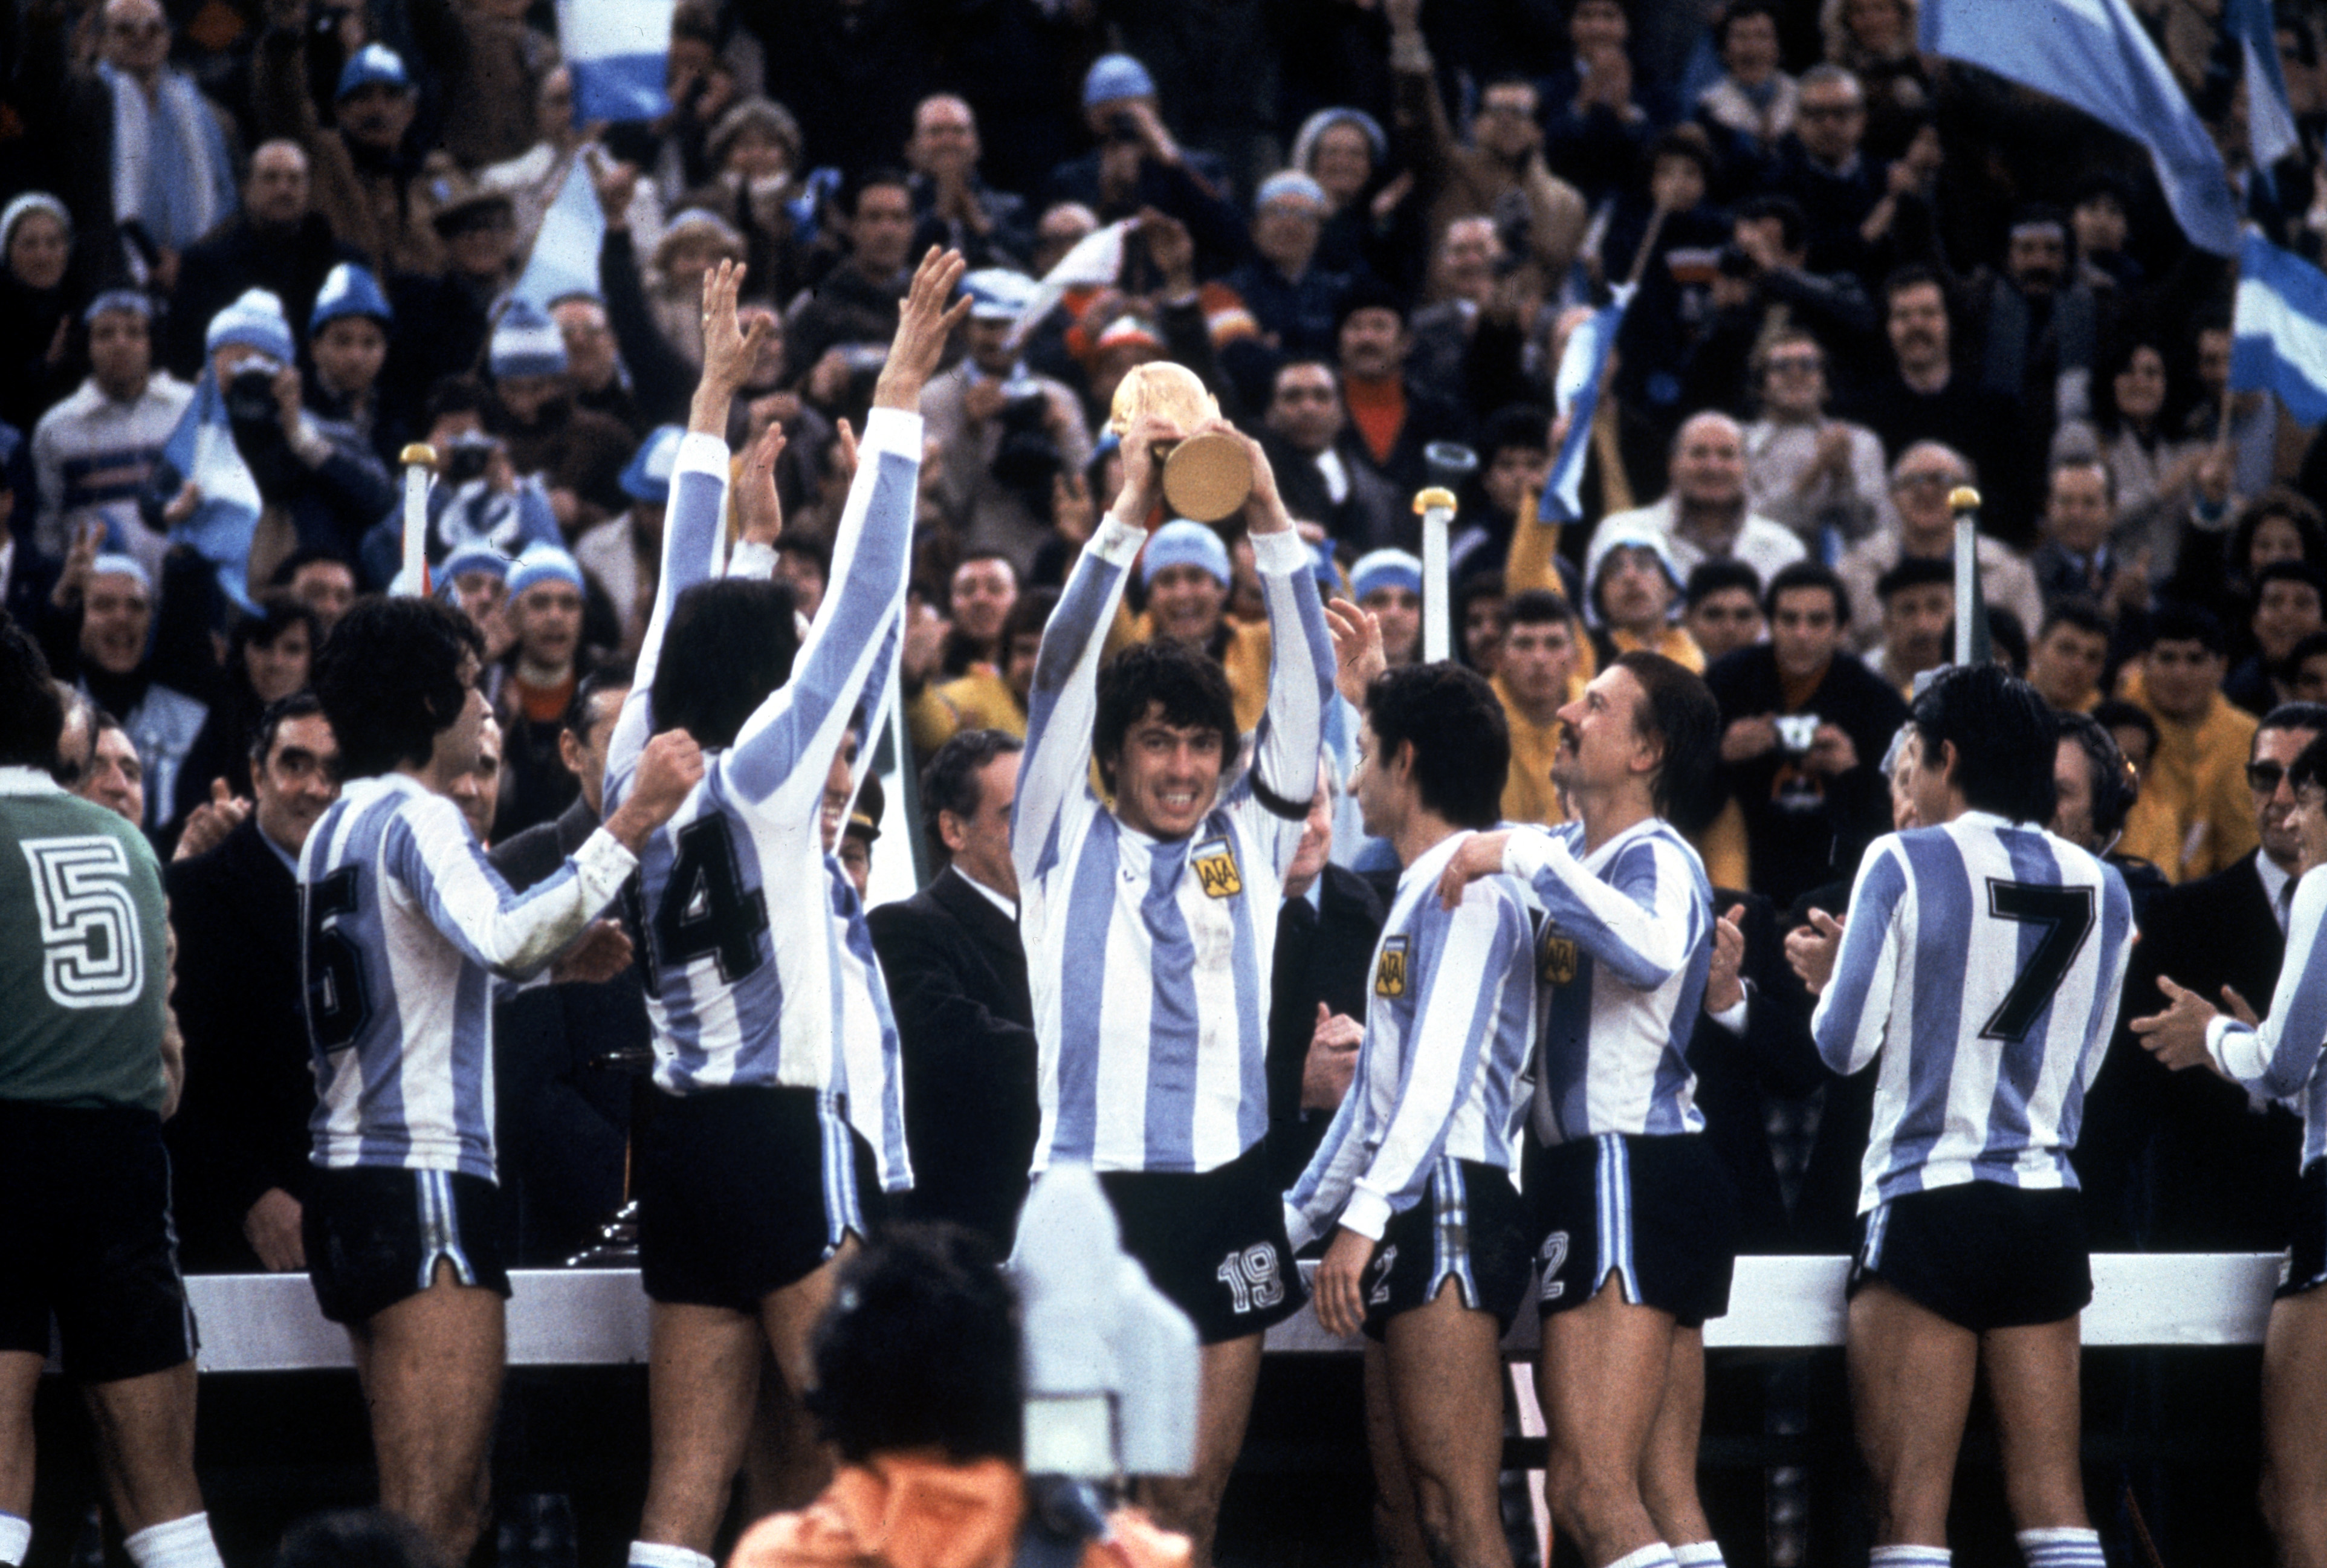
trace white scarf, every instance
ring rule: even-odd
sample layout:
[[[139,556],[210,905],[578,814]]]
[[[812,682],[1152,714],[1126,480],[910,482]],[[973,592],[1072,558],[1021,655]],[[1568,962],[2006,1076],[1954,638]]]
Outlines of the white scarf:
[[[98,70],[110,90],[113,112],[112,190],[115,221],[125,223],[142,217],[148,173],[151,132],[146,95],[134,79],[102,62]],[[208,111],[198,89],[183,75],[165,69],[157,79],[155,95],[190,159],[207,164],[211,157]],[[189,192],[196,234],[207,233],[219,218],[211,169],[201,168]],[[167,245],[170,237],[153,231],[154,242]],[[149,233],[158,226],[147,223]]]

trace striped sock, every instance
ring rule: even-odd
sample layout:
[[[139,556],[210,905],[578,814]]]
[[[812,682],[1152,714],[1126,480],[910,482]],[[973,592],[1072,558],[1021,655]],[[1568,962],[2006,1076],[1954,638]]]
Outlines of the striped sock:
[[[125,1538],[124,1548],[136,1568],[222,1568],[221,1560],[211,1535],[205,1511],[153,1526]]]
[[[1717,1542],[1709,1540],[1674,1545],[1672,1549],[1673,1560],[1678,1568],[1725,1568],[1725,1561],[1722,1550]]]
[[[2029,1568],[2107,1568],[2098,1531],[2092,1529],[2059,1527],[2022,1531],[2014,1536]]]
[[[0,1564],[11,1568],[21,1568],[27,1555],[32,1529],[30,1520],[5,1513],[0,1513]]]
[[[1642,1547],[1609,1564],[1606,1568],[1677,1568],[1673,1549],[1660,1541]]]
[[[1947,1547],[1914,1545],[1891,1545],[1874,1547],[1869,1559],[1870,1568],[1951,1568],[1951,1551]]]
[[[629,1549],[627,1560],[630,1568],[717,1568],[713,1559],[706,1555],[679,1545],[633,1540]]]

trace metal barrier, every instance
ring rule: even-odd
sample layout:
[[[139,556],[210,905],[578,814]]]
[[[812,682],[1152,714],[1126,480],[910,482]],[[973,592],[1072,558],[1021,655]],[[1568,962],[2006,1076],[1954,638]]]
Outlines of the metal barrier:
[[[2219,1346],[2260,1344],[2282,1261],[2278,1255],[2101,1255],[2091,1258],[2096,1296],[2081,1322],[2087,1346]],[[507,1357],[511,1366],[597,1366],[642,1364],[647,1360],[648,1304],[634,1270],[512,1270]],[[313,1370],[352,1366],[346,1333],[322,1318],[304,1274],[191,1276],[187,1283],[201,1330],[200,1370],[219,1373]],[[1843,1343],[1846,1257],[1751,1257],[1739,1258],[1727,1315],[1706,1324],[1706,1341],[1712,1349],[1799,1349]],[[1352,1353],[1360,1342],[1327,1335],[1306,1308],[1267,1336],[1272,1354]],[[1535,1313],[1523,1311],[1505,1342],[1507,1355],[1531,1358],[1539,1328]]]

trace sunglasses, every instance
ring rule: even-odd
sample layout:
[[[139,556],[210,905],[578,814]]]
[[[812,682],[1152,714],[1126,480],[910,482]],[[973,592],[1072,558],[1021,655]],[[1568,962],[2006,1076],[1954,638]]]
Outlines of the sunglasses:
[[[2263,761],[2248,763],[2245,770],[2245,775],[2250,789],[2254,793],[2266,796],[2275,795],[2288,771],[2285,766],[2276,761]]]

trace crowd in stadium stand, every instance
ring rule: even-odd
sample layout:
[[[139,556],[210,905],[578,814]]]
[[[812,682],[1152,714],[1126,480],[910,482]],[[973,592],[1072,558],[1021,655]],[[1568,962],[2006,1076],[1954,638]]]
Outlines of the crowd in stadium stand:
[[[318,1090],[298,864],[350,752],[313,688],[337,628],[376,599],[408,592],[405,448],[428,445],[425,585],[472,631],[485,718],[472,773],[445,787],[509,887],[549,881],[609,817],[610,750],[655,617],[692,438],[723,442],[736,489],[722,534],[766,549],[806,631],[861,549],[851,486],[924,256],[958,251],[962,306],[926,384],[894,686],[914,816],[844,758],[815,803],[860,898],[880,857],[927,867],[923,888],[857,922],[894,1019],[914,1185],[892,1212],[968,1226],[1006,1252],[1040,1140],[1038,1012],[1010,831],[1046,626],[1102,548],[1128,479],[1116,390],[1152,362],[1191,369],[1269,474],[1299,541],[1302,590],[1371,612],[1390,671],[1418,663],[1428,597],[1417,491],[1456,492],[1445,591],[1454,659],[1493,692],[1509,739],[1500,818],[1553,828],[1580,817],[1550,780],[1565,710],[1628,654],[1658,653],[1700,677],[1719,708],[1718,766],[1669,810],[1743,942],[1694,1027],[1695,1103],[1735,1194],[1745,1253],[1854,1252],[1875,1082],[1822,1060],[1783,937],[1846,908],[1864,851],[1908,818],[1895,742],[1932,672],[1956,658],[1958,490],[1975,488],[1986,638],[2060,718],[2054,834],[2117,868],[2140,935],[2073,1143],[2096,1250],[2268,1253],[2315,1212],[2300,1111],[2210,1073],[2169,1071],[2130,1028],[2180,988],[2264,1003],[2277,986],[2304,861],[2294,763],[2327,729],[2327,447],[2271,391],[2232,389],[2234,263],[2188,241],[2142,148],[2063,104],[1918,48],[1917,0],[678,0],[656,118],[590,120],[588,61],[565,59],[551,0],[8,0],[0,31],[0,602],[68,692],[55,779],[135,825],[165,865],[183,1089],[166,1127],[179,1258],[191,1273],[307,1268]],[[578,968],[493,1003],[494,1225],[510,1265],[556,1266],[593,1246],[628,1197],[659,995],[637,966]],[[1345,691],[1325,703],[1318,780],[1264,965],[1267,1174],[1293,1189],[1350,1091],[1403,862],[1353,798],[1362,705]],[[2242,219],[2313,261],[2327,239],[2327,8],[2280,0],[2275,44],[2298,145],[2273,168],[2253,165],[2232,4],[2136,0],[2130,9],[2218,141]],[[1173,644],[1220,667],[1240,730],[1264,736],[1289,631],[1270,622],[1282,540],[1238,514],[1218,524],[1158,517],[1093,648]],[[2137,1489],[2175,1561],[2263,1548],[2248,1461],[2235,1487],[2149,1472]],[[1575,516],[1544,521],[1554,458],[1575,437],[1553,387],[1570,338],[1631,287],[1588,420]],[[2097,1421],[2156,1435],[2194,1413],[2257,1425],[2256,1397],[2149,1371],[2091,1395]],[[1729,1548],[1732,1562],[1802,1562],[1799,1522]],[[883,699],[868,690],[850,732],[869,769]],[[1750,1395],[1790,1411],[1808,1395],[1780,1377]],[[733,343],[708,302],[736,269]]]

